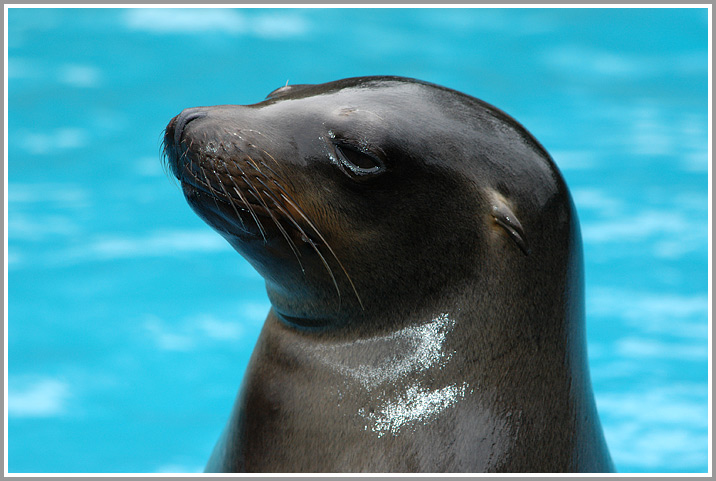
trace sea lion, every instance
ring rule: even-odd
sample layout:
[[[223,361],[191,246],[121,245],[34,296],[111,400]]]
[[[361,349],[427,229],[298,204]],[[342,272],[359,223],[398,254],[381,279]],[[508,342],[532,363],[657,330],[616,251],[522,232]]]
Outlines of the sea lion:
[[[594,403],[587,362],[584,319],[582,249],[578,220],[567,186],[549,154],[523,126],[495,107],[457,91],[421,81],[396,77],[363,77],[315,85],[289,85],[271,92],[263,102],[248,106],[228,105],[187,109],[171,120],[165,131],[164,146],[168,166],[179,181],[189,205],[261,273],[272,305],[249,363],[232,415],[206,467],[211,472],[600,472],[614,470]]]

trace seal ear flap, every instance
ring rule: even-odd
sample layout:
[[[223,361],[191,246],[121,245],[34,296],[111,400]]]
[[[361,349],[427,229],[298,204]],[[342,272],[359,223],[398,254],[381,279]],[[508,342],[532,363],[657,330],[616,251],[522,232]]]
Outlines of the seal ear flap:
[[[492,210],[492,214],[496,223],[504,229],[512,239],[524,253],[524,254],[529,255],[529,250],[523,229],[518,219],[506,203],[497,200],[493,203]]]

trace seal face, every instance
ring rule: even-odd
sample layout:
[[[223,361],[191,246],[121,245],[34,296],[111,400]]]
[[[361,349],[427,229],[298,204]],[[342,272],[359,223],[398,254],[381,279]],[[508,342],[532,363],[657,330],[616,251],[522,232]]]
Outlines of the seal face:
[[[167,125],[164,141],[167,162],[194,211],[229,242],[264,278],[272,306],[247,370],[232,416],[208,464],[207,471],[348,472],[608,471],[613,469],[595,408],[586,359],[581,248],[578,221],[567,187],[548,153],[520,124],[503,112],[475,98],[436,85],[399,77],[362,77],[315,85],[285,86],[274,91],[260,104],[187,108]]]

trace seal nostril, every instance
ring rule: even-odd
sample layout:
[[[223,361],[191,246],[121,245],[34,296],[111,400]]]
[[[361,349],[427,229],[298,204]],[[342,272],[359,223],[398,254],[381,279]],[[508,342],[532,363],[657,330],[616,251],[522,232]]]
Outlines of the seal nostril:
[[[177,147],[180,145],[181,138],[184,130],[188,124],[190,122],[199,118],[207,117],[207,111],[204,109],[190,108],[182,111],[175,119],[174,132],[174,142]]]

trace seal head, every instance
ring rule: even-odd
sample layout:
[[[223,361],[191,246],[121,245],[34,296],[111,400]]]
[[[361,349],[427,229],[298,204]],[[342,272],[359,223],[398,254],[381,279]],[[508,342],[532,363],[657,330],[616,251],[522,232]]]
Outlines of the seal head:
[[[595,409],[586,361],[581,246],[577,217],[567,187],[548,153],[526,129],[502,111],[472,97],[434,84],[397,77],[362,77],[315,85],[286,86],[271,92],[265,101],[249,106],[228,105],[186,109],[167,125],[164,142],[168,166],[177,178],[191,207],[263,275],[272,307],[252,357],[234,412],[207,469],[228,471],[604,471],[612,468]]]

